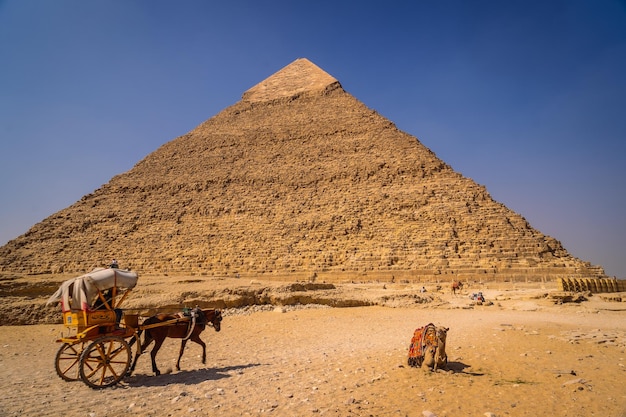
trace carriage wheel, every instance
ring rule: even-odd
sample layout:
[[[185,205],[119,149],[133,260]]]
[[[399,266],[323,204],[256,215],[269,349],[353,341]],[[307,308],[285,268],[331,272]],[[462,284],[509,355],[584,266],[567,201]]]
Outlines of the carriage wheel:
[[[58,375],[66,381],[75,381],[80,379],[79,370],[79,366],[80,356],[84,348],[84,343],[73,343],[75,344],[64,343],[57,352],[55,360],[55,368]]]
[[[131,350],[127,342],[122,338],[115,336],[105,336],[96,340],[87,347],[80,356],[80,365],[79,363],[80,376],[84,383],[92,388],[97,389],[109,387],[117,383],[126,375],[131,363]]]

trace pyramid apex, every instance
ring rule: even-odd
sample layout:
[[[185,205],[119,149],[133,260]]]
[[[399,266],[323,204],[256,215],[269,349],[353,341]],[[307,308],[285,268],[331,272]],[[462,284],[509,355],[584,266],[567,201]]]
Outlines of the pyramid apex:
[[[281,98],[292,97],[307,92],[325,91],[339,87],[341,87],[338,81],[306,58],[299,58],[245,92],[241,100],[253,102],[269,101]]]

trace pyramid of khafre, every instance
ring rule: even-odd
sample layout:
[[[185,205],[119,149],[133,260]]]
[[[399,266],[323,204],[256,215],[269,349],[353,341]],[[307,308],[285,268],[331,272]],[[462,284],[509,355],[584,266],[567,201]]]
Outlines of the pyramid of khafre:
[[[20,273],[83,272],[114,258],[140,273],[222,276],[263,274],[267,277],[310,275],[332,280],[364,275],[370,278],[447,279],[458,277],[471,279],[552,278],[559,276],[602,277],[603,269],[571,256],[558,241],[532,228],[524,218],[492,199],[484,187],[457,173],[413,137],[345,92],[338,81],[306,59],[297,60],[244,93],[242,99],[184,135],[165,144],[130,169],[69,207],[54,214],[32,227],[28,232],[0,248],[0,271]]]

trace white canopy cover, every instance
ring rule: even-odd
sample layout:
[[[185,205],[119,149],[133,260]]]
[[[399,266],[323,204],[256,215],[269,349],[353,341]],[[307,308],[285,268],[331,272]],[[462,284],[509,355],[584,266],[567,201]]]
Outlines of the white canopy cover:
[[[128,289],[135,287],[138,279],[137,273],[130,271],[115,269],[96,268],[89,273],[63,282],[59,289],[48,299],[47,304],[61,301],[62,312],[74,309],[89,310],[91,301],[97,296],[98,290],[103,291],[114,287]]]

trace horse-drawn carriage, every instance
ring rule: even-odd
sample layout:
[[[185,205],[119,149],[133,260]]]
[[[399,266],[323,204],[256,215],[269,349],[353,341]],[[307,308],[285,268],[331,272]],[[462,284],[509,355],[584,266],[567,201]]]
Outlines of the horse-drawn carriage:
[[[206,324],[212,325],[216,331],[220,331],[221,314],[219,310],[202,310],[198,308],[190,309],[178,314],[162,314],[140,321],[140,315],[126,312],[120,308],[130,292],[137,285],[138,277],[135,272],[111,268],[97,268],[92,272],[64,282],[54,295],[49,298],[48,303],[60,302],[64,324],[71,334],[61,337],[57,342],[63,343],[56,354],[55,363],[56,372],[63,380],[72,381],[81,380],[90,387],[97,389],[112,386],[131,373],[138,358],[152,340],[156,340],[157,344],[151,353],[153,370],[158,376],[159,372],[156,367],[155,356],[165,337],[183,338],[177,368],[186,342],[189,338],[203,347],[203,364],[205,356],[205,345],[199,338],[199,333],[204,329]],[[137,341],[137,351],[131,367],[132,354],[131,347]],[[143,344],[139,343],[139,336],[146,330],[146,338]]]

